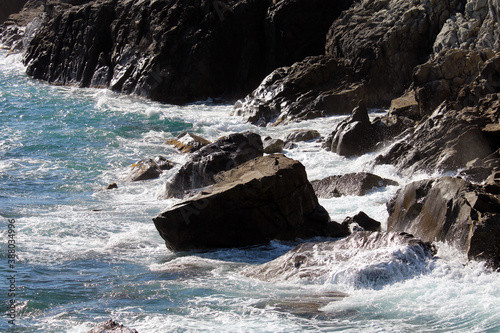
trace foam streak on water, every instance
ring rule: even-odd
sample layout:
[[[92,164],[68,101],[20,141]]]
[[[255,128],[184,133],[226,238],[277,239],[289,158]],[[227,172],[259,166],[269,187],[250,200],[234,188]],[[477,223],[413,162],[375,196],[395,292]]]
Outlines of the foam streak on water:
[[[0,328],[12,332],[85,332],[98,322],[112,318],[142,332],[302,332],[306,331],[383,332],[500,332],[500,274],[488,271],[479,263],[469,262],[442,243],[437,258],[417,260],[410,265],[403,264],[409,255],[404,248],[360,252],[344,265],[330,267],[330,273],[314,281],[292,280],[269,283],[241,275],[246,269],[272,260],[293,248],[296,242],[273,242],[266,246],[205,252],[171,253],[166,248],[150,219],[173,202],[158,200],[165,182],[175,169],[166,172],[157,180],[129,183],[123,181],[130,165],[137,160],[162,155],[181,164],[186,158],[164,143],[165,139],[189,130],[211,140],[229,133],[248,130],[277,138],[296,128],[314,128],[326,136],[343,117],[314,120],[280,127],[258,128],[229,116],[230,106],[214,104],[208,101],[182,106],[164,105],[103,90],[56,87],[27,78],[17,56],[7,56],[4,51],[0,56],[0,267],[2,308],[7,302],[4,284],[7,276],[7,219],[15,219],[17,224],[17,327],[9,326],[6,316],[0,317]],[[305,164],[310,180],[351,172],[369,171],[405,184],[413,179],[400,177],[390,166],[372,167],[373,153],[354,159],[347,159],[322,150],[319,143],[304,143],[285,153]],[[345,197],[320,200],[334,220],[340,221],[361,211],[386,224],[385,203],[397,192],[397,187],[374,190],[363,197]],[[119,189],[107,191],[103,188],[111,182],[118,182]],[[397,278],[377,274],[382,269],[396,274]]]

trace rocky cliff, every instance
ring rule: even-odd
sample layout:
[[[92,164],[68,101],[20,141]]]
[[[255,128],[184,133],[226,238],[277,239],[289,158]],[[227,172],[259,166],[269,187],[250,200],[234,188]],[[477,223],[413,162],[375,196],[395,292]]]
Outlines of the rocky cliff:
[[[124,93],[132,93],[156,100],[173,103],[183,103],[213,97],[224,97],[240,96],[257,86],[269,68],[301,60],[303,56],[320,53],[324,45],[324,36],[332,20],[349,5],[350,1],[325,2],[321,1],[284,1],[274,4],[264,0],[226,1],[191,0],[187,1],[122,1],[97,1],[65,11],[46,24],[44,28],[33,40],[26,53],[27,73],[34,77],[58,84],[70,84],[85,87],[109,87],[113,90]]]

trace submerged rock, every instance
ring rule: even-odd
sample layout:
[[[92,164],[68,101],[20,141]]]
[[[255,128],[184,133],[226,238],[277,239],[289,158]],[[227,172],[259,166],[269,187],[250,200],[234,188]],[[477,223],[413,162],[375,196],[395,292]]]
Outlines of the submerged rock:
[[[439,179],[425,180],[412,183],[404,187],[388,205],[389,216],[388,223],[388,230],[398,232],[402,231],[411,233],[425,241],[441,241],[446,242],[465,252],[470,259],[485,260],[495,268],[500,268],[500,195],[487,192],[487,187],[476,185],[459,178],[445,177]]]
[[[118,324],[117,322],[112,320],[108,320],[108,321],[101,323],[100,324],[89,331],[86,333],[138,333],[138,331],[137,330],[126,327],[122,324]]]
[[[169,249],[182,250],[203,248],[239,247],[266,243],[274,239],[287,240],[317,236],[346,236],[347,230],[336,223],[330,221],[329,215],[323,207],[319,205],[318,200],[309,182],[303,164],[281,155],[269,155],[251,160],[231,170],[219,173],[215,177],[216,184],[206,188],[200,193],[168,209],[152,220]]]
[[[304,281],[321,284],[327,282],[346,285],[357,288],[379,288],[387,284],[408,279],[427,271],[425,261],[433,256],[435,252],[432,246],[408,234],[386,233],[357,232],[346,238],[335,241],[316,243],[306,243],[299,245],[284,255],[270,262],[244,270],[243,275],[271,282],[288,281]]]
[[[168,181],[166,185],[165,197],[183,197],[189,191],[207,186],[215,183],[214,176],[219,172],[229,170],[243,163],[252,159],[263,155],[263,147],[260,135],[250,132],[235,133],[221,138],[215,142],[205,146],[191,154],[188,160]]]
[[[385,179],[370,173],[362,172],[360,173],[351,173],[343,175],[336,175],[327,177],[321,180],[316,180],[311,182],[317,196],[321,198],[327,198],[339,197],[345,195],[361,196],[367,194],[365,193],[377,187],[394,186],[398,186],[397,182],[387,179]]]

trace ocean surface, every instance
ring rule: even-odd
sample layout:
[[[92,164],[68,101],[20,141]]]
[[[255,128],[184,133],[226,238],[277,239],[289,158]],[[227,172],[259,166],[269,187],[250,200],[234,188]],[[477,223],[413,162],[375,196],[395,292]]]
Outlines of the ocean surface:
[[[260,128],[245,123],[241,118],[228,116],[232,106],[205,101],[184,106],[165,105],[135,97],[119,95],[107,90],[53,86],[26,77],[19,56],[0,51],[0,300],[2,305],[0,330],[8,332],[86,332],[100,322],[113,319],[142,333],[169,332],[500,332],[500,273],[489,271],[481,262],[471,262],[446,244],[438,244],[438,255],[431,259],[409,260],[407,250],[395,246],[371,251],[356,251],[347,263],[331,265],[328,278],[267,283],[241,275],[245,269],[272,260],[293,248],[298,242],[273,242],[267,246],[199,252],[172,252],[167,250],[151,219],[175,201],[159,199],[166,181],[179,166],[165,173],[157,180],[130,183],[123,180],[133,162],[161,155],[181,164],[186,157],[163,143],[167,139],[189,130],[213,141],[224,134],[248,130],[278,138],[296,128],[314,128],[326,136],[343,117],[334,117],[278,127]],[[372,167],[373,153],[350,160],[322,150],[319,143],[302,143],[297,148],[286,151],[287,155],[304,163],[310,180],[347,172],[369,171],[405,184],[431,175],[420,174],[406,179],[389,166]],[[362,211],[386,225],[386,202],[397,192],[397,186],[374,190],[363,197],[343,197],[320,201],[336,222]],[[106,185],[117,182],[119,189],[105,190]],[[371,116],[386,112],[376,109]],[[14,301],[15,312],[8,311]]]

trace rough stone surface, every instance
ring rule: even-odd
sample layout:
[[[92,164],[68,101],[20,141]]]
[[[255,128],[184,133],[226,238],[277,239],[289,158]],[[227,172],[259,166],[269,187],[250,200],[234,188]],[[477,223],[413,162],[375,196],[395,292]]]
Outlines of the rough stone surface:
[[[263,149],[264,153],[269,154],[278,153],[282,152],[284,145],[284,141],[280,139],[273,139],[270,137],[265,137],[263,141]]]
[[[432,43],[446,20],[459,8],[462,2],[458,0],[448,1],[423,1],[385,0],[383,1],[360,1],[344,12],[333,23],[327,36],[325,55],[307,58],[289,67],[278,68],[266,77],[258,88],[246,97],[235,104],[234,114],[246,117],[250,122],[261,125],[268,123],[276,124],[337,114],[348,114],[363,99],[369,108],[389,104],[391,100],[399,96],[409,86],[414,66],[425,62],[432,49]]]
[[[303,243],[282,256],[270,262],[245,270],[243,274],[263,280],[272,282],[283,281],[299,281],[316,282],[322,284],[328,282],[333,284],[332,277],[343,283],[351,283],[354,287],[361,288],[380,287],[396,278],[394,272],[400,270],[408,272],[413,269],[417,272],[423,261],[435,255],[432,246],[407,234],[389,233],[357,232],[341,240],[317,243]],[[359,254],[362,254],[364,259],[360,261]]]
[[[28,75],[57,84],[72,84],[84,87],[109,87],[118,92],[135,94],[164,102],[181,103],[225,95],[230,96],[254,87],[264,77],[265,59],[263,29],[267,6],[267,0],[241,1],[170,0],[120,1],[109,0],[90,3],[65,11],[47,24],[33,40],[27,51],[25,59]]]
[[[483,181],[499,163],[498,145],[496,136],[487,136],[482,130],[487,124],[498,123],[500,115],[500,109],[491,107],[491,103],[496,104],[496,94],[495,99],[483,106],[456,110],[453,104],[443,104],[427,119],[401,135],[397,142],[385,153],[376,158],[378,164],[393,164],[405,174],[410,174],[420,171],[424,171],[428,173],[455,171],[463,168],[481,166],[487,168],[482,179],[474,177],[474,181]]]
[[[436,180],[427,180],[411,183],[403,188],[388,205],[389,216],[388,223],[388,231],[403,232],[411,233],[425,241],[441,241],[446,242],[465,252],[472,259],[486,260],[495,268],[500,268],[500,198],[498,194],[488,193],[484,187],[470,183],[462,179],[449,177],[444,177]]]
[[[458,12],[448,19],[434,42],[433,48],[436,53],[444,49],[450,49],[457,48],[469,50],[477,50],[486,48],[500,50],[500,2],[497,0],[468,0],[465,6],[464,12]]]
[[[361,196],[366,194],[366,193],[374,188],[387,186],[398,185],[398,183],[389,179],[385,179],[370,173],[362,172],[360,173],[352,173],[341,175],[336,175],[327,177],[321,180],[315,180],[311,182],[317,196],[321,198],[326,198],[339,197],[344,195]]]
[[[169,180],[166,185],[165,197],[183,197],[188,191],[204,187],[215,183],[214,176],[219,172],[228,170],[243,163],[252,159],[263,155],[263,147],[261,139],[259,135],[254,133],[246,132],[232,134],[221,138],[215,142],[207,145],[192,154],[184,165]]]
[[[337,223],[331,222],[328,213],[320,205],[309,182],[303,164],[281,155],[269,155],[256,158],[228,171],[220,173],[216,176],[216,184],[205,189],[199,194],[172,207],[153,219],[156,227],[170,250],[181,250],[201,248],[239,247],[266,243],[273,239],[290,240],[298,237],[303,238],[334,235],[345,236],[348,232]]]

